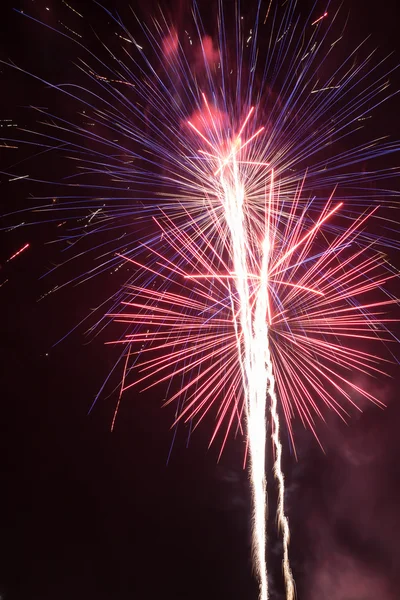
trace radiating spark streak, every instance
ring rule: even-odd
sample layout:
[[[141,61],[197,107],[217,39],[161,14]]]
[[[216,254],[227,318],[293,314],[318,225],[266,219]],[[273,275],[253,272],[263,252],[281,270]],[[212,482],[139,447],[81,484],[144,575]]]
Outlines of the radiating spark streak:
[[[31,246],[29,245],[31,244],[27,243],[25,245],[20,248],[17,252],[8,258],[7,262],[9,262],[14,259]]]
[[[211,119],[211,121],[213,125],[214,130],[218,130],[217,129],[214,116],[211,110],[206,96],[204,92],[202,94],[203,100],[204,102]]]
[[[254,110],[254,107],[251,107],[249,112],[242,125],[240,129],[238,135],[237,133],[237,138],[241,138],[240,137],[244,130],[246,125]]]
[[[241,160],[240,163],[243,164],[247,164],[255,166],[264,166],[268,167],[270,163],[265,162],[251,161]],[[219,159],[219,156],[210,153],[200,149],[199,152],[200,153],[206,156],[213,157],[211,158]]]
[[[83,36],[63,23],[64,22],[60,21],[59,22],[65,29],[79,38],[82,38]]]
[[[269,282],[272,283],[283,285],[291,287],[312,293],[320,296],[324,296],[325,294],[321,291],[305,286],[297,284],[291,282],[287,282],[282,280],[280,281],[272,279],[269,279]]]
[[[241,160],[241,164],[247,164],[255,166],[265,166],[267,167],[271,164],[266,162],[249,161]]]
[[[224,159],[222,163],[218,169],[214,172],[214,176],[217,176],[224,167],[228,165],[234,154],[236,154],[245,147],[264,130],[264,127],[260,127],[260,129],[249,138],[245,143],[241,144],[240,142],[240,138],[238,137],[233,147],[231,152],[226,159]],[[235,144],[240,144],[238,146]]]
[[[265,128],[266,127],[262,126],[243,144],[239,146],[238,151],[243,149],[245,147],[258,136],[260,135],[260,134]]]
[[[219,381],[215,386],[211,379],[206,380],[202,384],[200,388],[195,391],[188,399],[187,406],[179,416],[175,422],[175,425],[181,418],[185,417],[186,422],[198,413],[210,400],[214,394],[224,385],[223,381]],[[228,374],[234,373],[236,360],[235,358],[231,358]],[[233,414],[238,414],[236,402],[233,408]],[[199,404],[198,400],[199,391],[202,398],[203,398]],[[212,402],[208,405],[211,409]],[[176,398],[170,399],[175,401]],[[225,404],[228,408],[228,403]]]
[[[66,2],[66,0],[62,0],[63,5],[64,4],[72,11],[80,17],[83,18],[83,15],[80,13]]]
[[[337,86],[327,86],[325,87],[312,90],[311,91],[310,93],[313,94],[318,93],[324,91],[335,89],[339,89],[340,87],[340,85],[335,85]]]
[[[328,12],[326,12],[318,18],[313,22],[311,24],[312,26],[315,25],[328,16]]]
[[[189,121],[188,120],[188,124],[211,148],[215,151],[215,149],[212,143],[196,128],[194,124]]]
[[[189,275],[185,275],[185,279],[190,279],[194,280],[207,279],[214,278],[219,280],[228,279],[234,279],[238,275],[235,273],[225,274],[221,274],[214,272],[216,273]],[[279,280],[269,279],[270,283],[274,283],[291,287],[312,293],[320,296],[324,296],[324,293],[318,290],[294,283],[290,282],[285,282],[284,280],[278,281]],[[260,275],[258,275],[251,273],[247,273],[248,277],[251,279],[261,279]],[[383,284],[386,280],[382,280]]]
[[[25,176],[20,176],[14,177],[9,179],[8,181],[11,182],[19,180],[28,178],[30,176],[28,175],[23,175]]]
[[[110,82],[121,84],[132,87],[136,87],[134,86],[136,85],[131,82],[119,79],[111,79],[105,76],[100,75],[90,70],[89,69],[89,73],[94,77],[100,81],[104,81],[108,83],[112,83]]]
[[[315,231],[320,228],[320,226],[332,216],[343,204],[342,202],[335,207],[326,215],[318,220],[317,224],[309,231],[307,233],[299,242],[290,248],[284,255],[284,256],[279,259],[270,272],[274,272],[290,255],[294,253],[296,249],[304,243],[307,239],[311,238]]]
[[[272,0],[270,0],[266,14],[264,20],[263,24],[265,25],[267,21],[270,11],[272,3]]]

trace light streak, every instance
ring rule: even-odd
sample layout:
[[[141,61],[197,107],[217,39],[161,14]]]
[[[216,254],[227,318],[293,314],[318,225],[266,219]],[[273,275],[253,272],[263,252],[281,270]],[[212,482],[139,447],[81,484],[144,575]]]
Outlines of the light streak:
[[[8,258],[7,262],[9,262],[14,259],[31,246],[29,245],[31,244],[27,243],[23,246],[16,252],[11,256]]]
[[[267,10],[264,20],[263,24],[265,25],[267,21],[270,11],[272,3],[272,0],[270,0]]]
[[[62,0],[63,5],[64,4],[72,11],[80,17],[83,18],[83,15],[80,13],[70,5],[65,1],[67,0]]]
[[[321,88],[313,90],[309,93],[313,94],[334,89],[338,89],[341,87],[338,85],[334,86],[328,86]]]
[[[83,36],[71,28],[66,25],[61,21],[59,21],[60,25],[61,25],[68,31],[79,38],[81,38],[81,40]]]
[[[17,176],[9,179],[8,181],[11,182],[17,181],[22,179],[26,179],[30,176],[29,175],[26,175],[22,176]]]
[[[312,26],[315,25],[328,16],[328,12],[326,12],[318,18],[313,22],[311,24]]]

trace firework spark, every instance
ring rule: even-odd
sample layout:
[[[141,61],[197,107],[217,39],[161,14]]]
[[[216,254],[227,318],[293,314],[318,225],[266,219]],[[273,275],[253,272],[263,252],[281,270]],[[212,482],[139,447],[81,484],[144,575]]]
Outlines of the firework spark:
[[[13,260],[30,247],[30,243],[26,243],[17,251],[7,259],[7,262],[9,262]]]

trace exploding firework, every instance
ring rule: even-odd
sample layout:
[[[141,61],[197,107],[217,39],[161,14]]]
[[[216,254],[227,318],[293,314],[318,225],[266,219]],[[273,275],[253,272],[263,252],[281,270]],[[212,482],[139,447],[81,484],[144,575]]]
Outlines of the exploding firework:
[[[77,249],[89,236],[101,261],[75,282],[130,264],[136,272],[109,302],[108,314],[126,328],[115,344],[121,345],[122,381],[112,427],[122,398],[132,386],[151,387],[185,376],[184,383],[166,401],[176,403],[176,421],[197,425],[212,408],[217,412],[211,442],[221,435],[221,453],[231,430],[244,433],[253,498],[253,551],[262,600],[268,597],[266,562],[266,491],[265,456],[269,424],[275,457],[274,471],[278,487],[278,521],[283,540],[283,563],[287,600],[294,598],[294,585],[289,560],[289,527],[284,505],[285,493],[279,416],[282,411],[294,447],[292,420],[296,413],[317,437],[316,422],[326,405],[344,419],[361,396],[379,405],[380,400],[354,382],[354,374],[384,375],[383,361],[363,344],[392,341],[384,311],[397,301],[383,286],[396,275],[384,253],[386,219],[381,222],[382,237],[366,227],[377,216],[377,205],[391,203],[392,193],[384,188],[364,191],[369,181],[391,179],[392,169],[364,170],[372,159],[398,151],[398,143],[359,137],[361,124],[387,97],[389,69],[369,55],[360,60],[358,46],[329,76],[324,74],[324,63],[340,46],[340,37],[327,42],[335,21],[325,10],[304,20],[297,16],[295,2],[289,2],[282,13],[272,4],[257,3],[250,28],[237,9],[228,45],[230,19],[220,2],[216,40],[205,34],[197,5],[193,5],[194,26],[181,32],[168,24],[162,12],[149,26],[141,22],[138,36],[132,36],[119,18],[112,16],[120,48],[104,44],[98,56],[75,40],[85,55],[79,66],[91,85],[68,86],[50,85],[80,107],[79,123],[37,108],[50,127],[30,142],[45,152],[56,147],[80,165],[63,199],[49,204],[58,226],[67,230],[61,239]],[[69,226],[71,208],[84,222],[84,231]],[[355,141],[352,147],[331,152],[352,134]],[[63,29],[62,36],[74,41],[77,32]],[[136,238],[143,222],[148,224],[139,244]],[[49,211],[48,197],[35,210]],[[103,328],[103,316],[94,329]],[[10,173],[16,182],[22,176]]]
[[[268,598],[265,568],[265,498],[266,401],[269,396],[275,459],[274,470],[279,488],[278,519],[283,535],[284,558],[283,563],[287,598],[294,598],[294,585],[288,558],[289,526],[284,510],[284,479],[281,467],[282,446],[279,437],[280,428],[277,398],[281,399],[290,433],[292,416],[296,410],[304,422],[314,430],[314,417],[323,417],[317,398],[345,418],[347,402],[355,405],[351,394],[358,394],[379,405],[379,399],[353,383],[354,372],[385,375],[373,354],[358,350],[353,343],[358,340],[382,339],[386,321],[380,311],[397,300],[389,297],[360,302],[359,297],[372,297],[395,274],[391,273],[382,254],[357,243],[363,227],[375,209],[354,220],[343,233],[321,246],[321,232],[344,206],[329,200],[317,221],[310,225],[303,210],[298,215],[301,186],[291,204],[291,213],[282,221],[283,205],[275,186],[273,170],[268,173],[269,188],[266,192],[263,219],[257,222],[246,204],[247,165],[259,162],[251,159],[251,149],[241,161],[242,150],[247,143],[240,143],[237,136],[224,154],[210,156],[209,165],[203,165],[205,176],[215,177],[215,195],[204,209],[216,223],[205,232],[188,213],[186,231],[166,216],[156,223],[170,250],[165,254],[155,251],[159,270],[155,271],[132,259],[127,259],[145,272],[152,273],[161,281],[160,288],[129,286],[134,299],[126,301],[126,312],[112,315],[117,321],[145,329],[117,341],[128,347],[122,392],[138,384],[156,385],[184,372],[189,382],[167,401],[181,400],[182,408],[177,419],[198,423],[216,403],[220,408],[211,443],[224,423],[226,427],[221,452],[232,426],[245,422],[254,505],[254,556],[260,583],[260,598]],[[169,292],[165,287],[179,279],[181,291]],[[215,199],[220,203],[221,216],[215,217]],[[132,384],[124,380],[135,371]],[[142,362],[136,363],[137,354],[141,354]],[[146,358],[147,354],[156,352],[156,357]],[[133,350],[143,343],[140,352]]]

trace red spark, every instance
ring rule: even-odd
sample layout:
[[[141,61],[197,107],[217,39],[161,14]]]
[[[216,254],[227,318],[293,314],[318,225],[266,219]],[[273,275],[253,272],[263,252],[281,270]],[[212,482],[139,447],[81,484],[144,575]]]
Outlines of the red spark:
[[[29,245],[31,244],[27,243],[23,246],[6,261],[9,262],[14,259],[31,246]]]
[[[322,15],[312,23],[311,24],[312,26],[316,24],[328,16],[328,12],[326,12]]]

